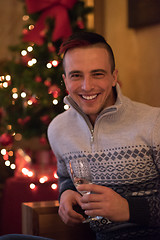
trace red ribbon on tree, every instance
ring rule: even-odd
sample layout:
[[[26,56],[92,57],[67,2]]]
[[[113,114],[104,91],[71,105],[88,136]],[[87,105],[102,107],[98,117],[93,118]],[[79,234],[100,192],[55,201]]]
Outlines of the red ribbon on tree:
[[[72,34],[72,31],[68,14],[68,10],[72,8],[76,2],[78,0],[26,0],[26,4],[28,13],[31,14],[42,11],[41,12],[41,14],[37,22],[34,27],[34,29],[29,31],[24,35],[23,40],[27,42],[33,42],[39,45],[42,45],[44,41],[44,34],[46,27],[46,21],[47,17],[54,18],[55,23],[54,28],[52,35],[52,41],[55,41],[61,39],[63,40],[68,37]]]

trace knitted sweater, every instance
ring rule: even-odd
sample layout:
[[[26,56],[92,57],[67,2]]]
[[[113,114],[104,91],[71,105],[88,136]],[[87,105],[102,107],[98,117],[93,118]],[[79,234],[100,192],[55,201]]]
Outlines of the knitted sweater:
[[[153,107],[140,103],[135,102],[124,96],[117,83],[116,89],[117,93],[117,99],[115,104],[105,109],[99,114],[93,127],[88,118],[71,98],[70,96],[65,98],[65,102],[70,105],[69,110],[57,116],[50,124],[48,130],[48,136],[51,147],[57,159],[57,164],[59,180],[59,188],[60,194],[67,189],[72,189],[76,191],[72,182],[69,169],[69,160],[83,156],[86,156],[89,162],[92,175],[93,183],[109,187],[127,199],[129,203],[130,213],[130,218],[129,222],[106,224],[105,219],[93,222],[91,226],[97,233],[97,239],[125,239],[119,237],[128,231],[126,239],[130,239],[129,236],[133,234],[137,234],[135,239],[138,239],[139,234],[148,234],[156,231],[160,232],[160,108]]]

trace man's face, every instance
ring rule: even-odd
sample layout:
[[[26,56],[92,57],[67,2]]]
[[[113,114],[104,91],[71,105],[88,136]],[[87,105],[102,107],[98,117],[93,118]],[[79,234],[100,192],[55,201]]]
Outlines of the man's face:
[[[115,99],[112,87],[116,85],[117,79],[117,69],[111,74],[111,66],[108,53],[106,49],[102,47],[94,46],[96,47],[90,46],[92,47],[75,48],[67,51],[64,59],[65,73],[63,77],[66,87],[70,95],[82,110],[86,114],[88,115],[92,123],[94,123],[98,115],[104,108],[112,105],[115,103]]]

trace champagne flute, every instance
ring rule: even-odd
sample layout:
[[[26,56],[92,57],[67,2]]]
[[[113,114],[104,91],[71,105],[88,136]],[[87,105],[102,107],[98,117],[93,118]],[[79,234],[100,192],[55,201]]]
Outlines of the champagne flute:
[[[80,185],[83,184],[92,184],[92,179],[89,164],[86,157],[80,157],[82,158],[73,159],[69,161],[69,165],[72,178],[72,180],[76,188]],[[99,220],[103,218],[101,216],[91,217],[89,215],[87,219],[82,222],[84,223],[89,222],[95,220]],[[91,194],[91,192],[83,191],[78,191],[82,194],[81,195],[87,194]]]

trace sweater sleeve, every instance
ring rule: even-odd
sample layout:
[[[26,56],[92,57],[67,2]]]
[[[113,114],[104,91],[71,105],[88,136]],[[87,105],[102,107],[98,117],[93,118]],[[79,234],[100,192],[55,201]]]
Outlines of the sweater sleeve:
[[[159,173],[159,176],[155,179],[150,182],[151,187],[152,185],[152,190],[150,191],[146,191],[144,190],[141,194],[141,196],[131,196],[127,197],[128,203],[129,203],[130,217],[130,222],[135,223],[142,225],[144,225],[156,227],[156,226],[160,227],[160,114],[158,114],[158,116],[155,122],[152,127],[153,127],[152,135],[151,136],[152,140],[151,141],[152,155],[153,161]]]
[[[69,175],[67,174],[62,174],[63,171],[64,173],[64,168],[62,171],[62,166],[60,167],[59,165],[57,173],[59,178],[58,184],[59,186],[59,200],[60,198],[62,193],[65,191],[71,189],[69,190],[77,191]]]

